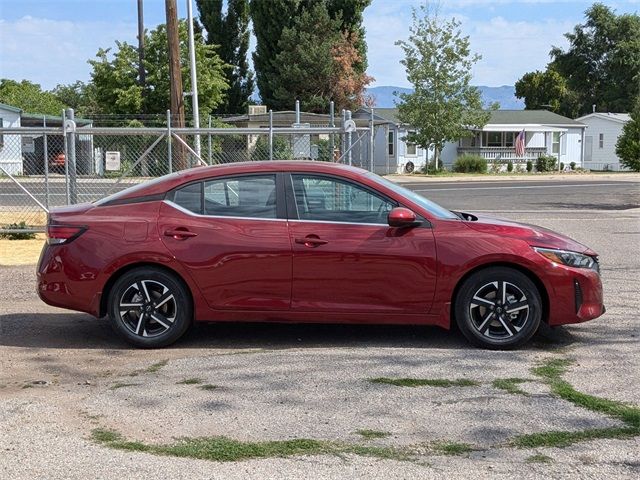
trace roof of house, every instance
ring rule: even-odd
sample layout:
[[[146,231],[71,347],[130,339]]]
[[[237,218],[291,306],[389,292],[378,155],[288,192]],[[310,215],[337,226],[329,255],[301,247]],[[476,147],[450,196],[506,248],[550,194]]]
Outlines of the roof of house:
[[[546,110],[493,110],[487,125],[495,124],[502,125],[527,125],[534,124],[556,126],[571,126],[582,127],[584,125],[577,121]],[[398,119],[398,108],[374,108],[374,115],[378,116],[386,120],[397,124],[400,123]]]
[[[17,113],[21,113],[22,111],[22,110],[16,107],[2,103],[0,103],[0,109],[1,109]]]
[[[630,115],[625,113],[614,113],[610,112],[604,113],[599,112],[595,112],[575,119],[579,121],[585,120],[591,118],[598,118],[617,122],[621,123],[625,123],[631,120]]]

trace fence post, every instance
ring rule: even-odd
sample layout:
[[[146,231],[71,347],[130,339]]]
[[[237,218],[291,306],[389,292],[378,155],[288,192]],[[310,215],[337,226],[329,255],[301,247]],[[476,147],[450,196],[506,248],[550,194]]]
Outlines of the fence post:
[[[269,113],[269,160],[272,161],[273,159],[273,112],[270,108]]]
[[[330,101],[329,108],[329,127],[335,127],[334,114],[334,107],[335,109],[334,101]],[[335,161],[334,155],[334,151],[335,147],[334,143],[335,141],[333,132],[330,135],[330,144],[329,161]]]
[[[346,111],[344,108],[342,111],[342,132],[341,136],[342,150],[341,154],[338,158],[343,158],[347,150],[347,137],[344,129],[346,121]]]
[[[63,127],[65,134],[65,172],[67,179],[67,204],[77,204],[77,178],[76,165],[75,132],[74,110],[71,107],[63,111]]]
[[[352,163],[352,153],[351,149],[352,143],[352,134],[350,131],[347,135],[348,145],[348,163],[351,167]],[[352,114],[350,110],[346,110],[346,120],[351,120],[351,118]]]
[[[171,111],[168,109],[166,113],[167,117],[167,131],[168,153],[168,172],[172,174],[172,144],[171,121]]]
[[[43,152],[45,183],[45,204],[46,208],[49,208],[49,199],[50,195],[49,186],[49,173],[48,150],[48,138],[46,132],[43,135]],[[47,116],[43,115],[43,128],[46,128],[46,117]]]
[[[375,167],[374,162],[375,162],[374,151],[375,138],[374,140],[375,133],[374,112],[373,106],[371,107],[370,116],[370,155],[370,171],[373,172],[375,171]]]
[[[212,166],[212,143],[211,134],[209,131],[208,136],[208,164]],[[208,128],[211,129],[212,122],[211,121],[211,115],[209,115],[208,118]]]

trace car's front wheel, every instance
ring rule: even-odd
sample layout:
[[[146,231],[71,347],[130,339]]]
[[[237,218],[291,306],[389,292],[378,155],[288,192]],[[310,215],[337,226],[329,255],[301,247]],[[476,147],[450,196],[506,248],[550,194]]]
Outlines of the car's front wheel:
[[[457,324],[465,337],[475,345],[492,349],[507,349],[517,347],[527,342],[538,330],[542,317],[542,303],[540,294],[536,286],[530,278],[521,272],[514,269],[503,267],[493,267],[476,272],[466,279],[459,289],[455,301],[454,311]]]
[[[150,267],[142,267],[125,273],[114,284],[109,297],[109,317],[116,332],[131,344],[146,348],[155,348],[167,346],[180,338],[191,325],[192,309],[190,297],[183,283],[173,275],[161,269]]]

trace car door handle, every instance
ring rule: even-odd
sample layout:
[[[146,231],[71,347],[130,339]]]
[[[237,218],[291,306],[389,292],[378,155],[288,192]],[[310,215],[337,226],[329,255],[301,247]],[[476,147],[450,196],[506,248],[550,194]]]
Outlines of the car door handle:
[[[189,231],[185,227],[178,228],[165,230],[164,235],[171,237],[178,240],[184,240],[188,238],[195,237],[199,234]]]
[[[303,238],[296,238],[295,243],[304,245],[307,247],[315,247],[329,243],[327,240],[323,240],[314,235],[310,235]]]

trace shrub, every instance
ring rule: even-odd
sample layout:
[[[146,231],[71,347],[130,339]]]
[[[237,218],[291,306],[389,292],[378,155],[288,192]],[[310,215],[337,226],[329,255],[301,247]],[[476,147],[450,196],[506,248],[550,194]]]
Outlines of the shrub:
[[[533,164],[529,159],[526,164],[526,170],[527,172],[531,172],[533,169]]]
[[[570,165],[571,170],[575,170],[576,166],[576,162],[571,161],[569,165]]]
[[[541,155],[536,161],[536,171],[540,172],[544,172],[555,171],[557,163],[557,159],[553,156]]]
[[[487,163],[485,159],[478,155],[462,155],[457,158],[454,163],[452,168],[454,172],[465,173],[487,173]]]
[[[286,160],[293,159],[293,150],[288,137],[278,136],[273,136],[273,160]],[[269,160],[269,141],[267,136],[260,136],[255,145],[251,153],[250,157],[252,161],[256,161]]]
[[[35,239],[36,237],[35,233],[31,232],[15,232],[11,233],[0,233],[0,238],[5,238],[11,240],[24,240]],[[10,230],[26,230],[29,228],[26,223],[23,221],[19,223],[13,223],[5,226],[4,228]]]
[[[512,172],[514,168],[513,162],[511,161],[510,160],[507,164],[507,170],[508,172]]]
[[[616,153],[620,159],[621,165],[633,171],[640,171],[640,99],[631,114],[631,120],[624,125],[623,132],[618,138],[616,145]]]
[[[564,171],[565,165],[562,161],[560,164],[560,170],[563,171]]]

